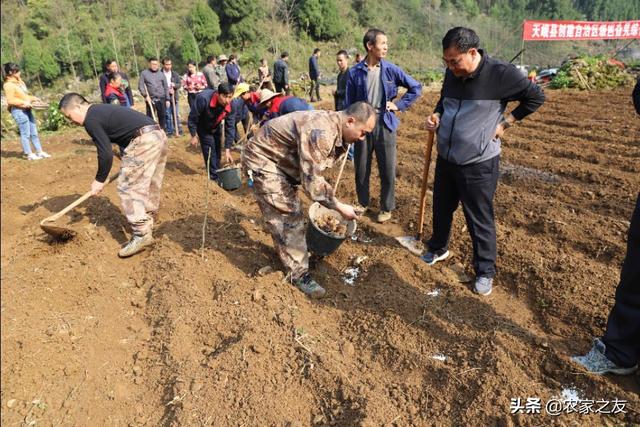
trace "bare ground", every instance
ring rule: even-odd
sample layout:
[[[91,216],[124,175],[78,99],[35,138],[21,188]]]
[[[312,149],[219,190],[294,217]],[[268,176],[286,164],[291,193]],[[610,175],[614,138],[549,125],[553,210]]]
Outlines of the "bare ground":
[[[315,265],[313,273],[328,290],[328,298],[312,302],[287,284],[251,194],[246,188],[230,193],[210,186],[204,247],[201,251],[206,182],[200,153],[186,148],[186,139],[172,140],[154,249],[127,260],[118,260],[116,252],[129,236],[113,185],[66,217],[79,235],[69,243],[55,243],[37,225],[87,190],[96,170],[95,148],[80,129],[44,138],[52,159],[35,162],[21,160],[18,140],[2,140],[2,411],[3,425],[151,426],[454,425],[629,425],[640,422],[640,377],[602,377],[587,375],[570,363],[568,356],[588,350],[591,338],[603,332],[626,246],[626,230],[640,183],[640,126],[626,89],[599,93],[551,92],[543,109],[508,132],[502,158],[503,173],[496,198],[499,268],[495,291],[488,299],[475,296],[469,289],[471,246],[461,212],[455,215],[451,260],[430,268],[397,244],[393,237],[415,233],[425,134],[422,124],[438,96],[428,92],[402,119],[399,141],[398,211],[391,224],[377,225],[369,217],[360,221],[358,237]],[[510,415],[510,398],[540,397],[544,402],[573,387],[585,399],[627,400],[626,414]],[[345,285],[343,271],[364,255],[354,286]],[[347,169],[341,197],[355,200],[352,169]]]

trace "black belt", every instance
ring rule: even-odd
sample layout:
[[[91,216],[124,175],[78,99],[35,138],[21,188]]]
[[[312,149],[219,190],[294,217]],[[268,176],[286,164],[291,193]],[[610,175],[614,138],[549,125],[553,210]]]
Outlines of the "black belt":
[[[144,134],[152,132],[157,130],[161,130],[161,128],[158,124],[154,124],[152,125],[148,125],[143,127],[139,129],[135,132],[136,137],[142,136]]]

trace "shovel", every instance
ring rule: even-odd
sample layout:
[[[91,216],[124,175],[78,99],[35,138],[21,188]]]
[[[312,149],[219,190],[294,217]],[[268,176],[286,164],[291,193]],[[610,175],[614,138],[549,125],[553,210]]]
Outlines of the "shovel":
[[[76,232],[70,228],[64,226],[56,225],[55,221],[60,218],[68,212],[82,203],[90,197],[91,197],[91,191],[88,191],[83,195],[72,203],[57,213],[44,219],[40,222],[40,226],[46,233],[59,240],[64,241],[69,240],[75,236]],[[118,178],[119,172],[114,174],[108,179],[107,184]]]
[[[416,236],[402,236],[396,237],[396,240],[404,247],[414,254],[419,256],[423,254],[422,244],[424,221],[424,213],[426,206],[427,183],[431,159],[432,148],[434,143],[434,131],[429,132],[427,147],[425,155],[425,160],[423,176],[421,187],[420,205],[418,223],[418,230]]]

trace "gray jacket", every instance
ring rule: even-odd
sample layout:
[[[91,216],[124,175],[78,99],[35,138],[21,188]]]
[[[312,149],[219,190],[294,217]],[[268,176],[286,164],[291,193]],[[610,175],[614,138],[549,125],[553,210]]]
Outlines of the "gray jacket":
[[[218,86],[220,82],[215,69],[213,65],[209,64],[207,64],[202,70],[202,71],[205,76],[207,83],[209,87],[210,88],[217,91]]]
[[[154,72],[148,69],[141,72],[138,87],[138,89],[143,97],[146,97],[147,89],[152,100],[169,100],[169,88],[165,77],[161,70]]]
[[[438,139],[437,143],[438,155],[448,161],[458,165],[465,165],[478,163],[499,155],[501,151],[501,140],[495,137],[495,131],[502,118],[508,103],[514,101],[520,102],[511,112],[514,117],[518,121],[537,110],[544,102],[545,98],[544,94],[538,85],[530,81],[513,65],[490,57],[480,48],[482,59],[476,71],[466,79],[456,77],[450,70],[446,70],[441,97],[434,111],[441,114],[440,125],[437,132]]]

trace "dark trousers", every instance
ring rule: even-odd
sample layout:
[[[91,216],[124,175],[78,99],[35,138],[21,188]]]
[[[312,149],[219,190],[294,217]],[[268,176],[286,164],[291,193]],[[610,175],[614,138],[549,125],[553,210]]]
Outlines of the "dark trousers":
[[[197,98],[198,93],[188,93],[187,96],[188,103],[190,110],[192,107],[192,105],[195,100],[196,96]]]
[[[367,135],[365,140],[354,144],[354,161],[356,185],[356,190],[359,204],[366,207],[369,205],[370,193],[369,183],[371,171],[372,157],[373,152],[375,152],[381,184],[380,202],[381,210],[390,212],[395,209],[395,187],[396,165],[396,131],[393,132],[386,128],[380,116],[373,131]]]
[[[163,130],[167,129],[166,128],[166,101],[165,97],[160,99],[152,99],[152,103],[158,120],[158,123]],[[150,108],[149,103],[146,103],[146,115],[151,118],[154,118]]]
[[[286,86],[284,83],[274,82],[276,92],[279,93],[284,91],[286,95],[289,95],[290,93],[290,89],[285,89],[285,85]]]
[[[461,201],[463,210],[473,246],[473,266],[477,276],[495,277],[496,247],[496,233],[494,217],[493,200],[499,176],[499,155],[491,159],[479,163],[462,166],[456,165],[438,157],[436,163],[435,177],[433,195],[433,233],[431,238],[427,243],[431,252],[448,249],[451,228],[454,213]]]
[[[319,83],[317,79],[311,79],[310,96],[311,103],[315,101],[314,100],[320,100],[320,95],[319,91],[320,87]],[[315,92],[315,99],[314,98],[314,90]]]
[[[635,366],[640,360],[640,193],[639,193],[631,220],[627,243],[627,252],[622,267],[620,281],[615,293],[615,302],[608,319],[606,331],[602,339],[606,346],[606,357],[620,366],[627,367]]]
[[[198,132],[198,134],[206,168],[209,163],[209,169],[208,171],[210,180],[217,180],[218,176],[216,171],[220,168],[219,167],[221,156],[221,147],[222,127],[220,124],[214,131],[213,133],[202,133]]]

